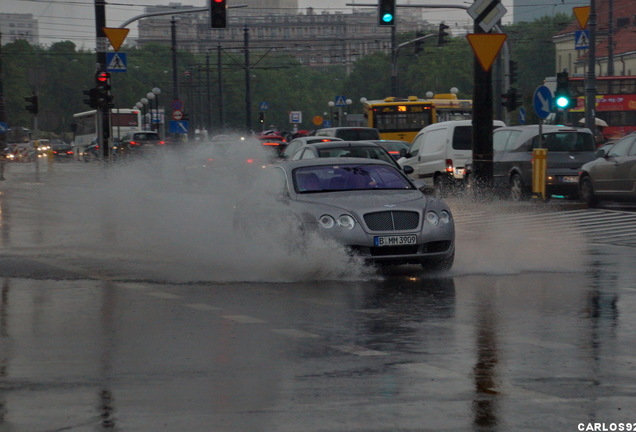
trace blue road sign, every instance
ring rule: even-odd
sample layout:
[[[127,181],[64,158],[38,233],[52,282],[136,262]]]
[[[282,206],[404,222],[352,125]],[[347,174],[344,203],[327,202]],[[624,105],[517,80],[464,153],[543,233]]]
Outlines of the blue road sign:
[[[519,123],[523,125],[524,124],[526,123],[526,110],[524,107],[520,107],[518,111],[519,121]]]
[[[342,107],[347,106],[345,96],[336,96],[335,101],[335,106]]]
[[[169,126],[169,132],[172,133],[180,134],[184,134],[188,133],[188,129],[189,123],[188,121],[181,121],[171,120]]]
[[[271,109],[268,102],[260,102],[259,105],[259,110],[264,111]]]
[[[539,86],[535,91],[533,99],[533,103],[535,112],[539,117],[544,119],[547,118],[551,111],[552,102],[553,96],[551,91],[548,87],[544,86]]]
[[[106,61],[107,67],[107,72],[127,72],[127,58],[126,53],[116,52],[106,52],[107,57]]]
[[[8,129],[8,124],[5,122],[0,122],[0,133],[6,133]]]
[[[577,30],[579,31],[575,31],[575,49],[580,50],[585,49],[589,49],[589,44],[590,34],[589,30]]]

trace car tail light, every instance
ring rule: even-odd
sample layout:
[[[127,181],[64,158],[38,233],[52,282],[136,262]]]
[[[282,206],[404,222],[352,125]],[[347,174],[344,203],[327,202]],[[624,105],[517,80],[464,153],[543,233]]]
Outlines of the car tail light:
[[[161,145],[165,145],[165,141],[162,140],[157,144]]]
[[[255,162],[255,160],[254,159],[250,158],[245,161],[249,164],[251,164]]]
[[[278,146],[281,144],[277,142],[264,142],[261,144],[268,146]]]
[[[68,150],[66,153],[70,155],[74,154],[75,153],[71,150]]]
[[[394,155],[398,155],[400,154],[399,151],[388,151],[389,154]]]
[[[130,141],[130,145],[138,145],[141,144],[135,141]]]
[[[453,172],[453,163],[452,159],[446,159],[445,164],[446,162],[446,172],[451,173]]]

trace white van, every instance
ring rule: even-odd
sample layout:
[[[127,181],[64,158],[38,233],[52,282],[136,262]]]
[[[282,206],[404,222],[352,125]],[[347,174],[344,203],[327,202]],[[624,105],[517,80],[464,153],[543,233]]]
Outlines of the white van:
[[[397,161],[402,166],[409,165],[413,167],[414,171],[411,178],[432,178],[435,186],[440,187],[464,181],[466,162],[472,160],[472,120],[457,120],[432,124],[422,129],[415,137],[406,156]],[[493,120],[494,128],[504,127],[505,123],[499,120]]]

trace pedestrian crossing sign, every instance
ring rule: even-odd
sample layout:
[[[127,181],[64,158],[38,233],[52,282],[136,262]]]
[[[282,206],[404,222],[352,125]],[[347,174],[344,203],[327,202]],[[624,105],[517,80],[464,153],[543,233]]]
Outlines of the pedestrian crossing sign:
[[[575,32],[575,49],[579,50],[582,49],[589,49],[589,42],[590,34],[588,30],[580,30]]]
[[[113,52],[107,52],[107,72],[127,72],[127,57],[125,53]]]

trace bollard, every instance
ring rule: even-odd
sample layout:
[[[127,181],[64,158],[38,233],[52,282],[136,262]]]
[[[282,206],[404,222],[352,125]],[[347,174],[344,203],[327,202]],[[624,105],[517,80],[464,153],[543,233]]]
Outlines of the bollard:
[[[532,164],[532,190],[533,196],[537,196],[544,201],[547,200],[546,193],[546,184],[547,162],[547,149],[541,148],[533,149]]]

